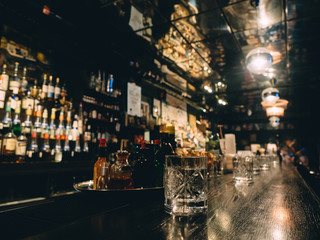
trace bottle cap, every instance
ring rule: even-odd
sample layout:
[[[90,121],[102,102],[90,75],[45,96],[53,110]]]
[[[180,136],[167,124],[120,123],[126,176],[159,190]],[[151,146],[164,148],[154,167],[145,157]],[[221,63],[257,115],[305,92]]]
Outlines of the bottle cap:
[[[161,141],[157,139],[158,140],[154,140],[154,144],[156,145],[160,145],[160,143]]]
[[[106,144],[106,139],[104,138],[100,138],[100,143],[99,141],[100,145],[105,144]]]

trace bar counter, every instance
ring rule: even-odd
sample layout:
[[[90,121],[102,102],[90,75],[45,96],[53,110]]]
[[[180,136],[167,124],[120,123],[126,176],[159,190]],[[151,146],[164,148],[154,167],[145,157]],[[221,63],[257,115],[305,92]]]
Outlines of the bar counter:
[[[10,239],[22,238],[31,239],[261,239],[320,239],[320,208],[319,199],[307,185],[293,165],[283,163],[282,165],[277,164],[269,171],[262,172],[254,178],[254,184],[248,186],[233,184],[231,173],[220,176],[209,175],[208,213],[191,217],[174,217],[164,212],[163,203],[163,191],[117,192],[105,192],[101,193],[81,192],[45,200],[12,209],[2,209],[0,216],[2,235]]]

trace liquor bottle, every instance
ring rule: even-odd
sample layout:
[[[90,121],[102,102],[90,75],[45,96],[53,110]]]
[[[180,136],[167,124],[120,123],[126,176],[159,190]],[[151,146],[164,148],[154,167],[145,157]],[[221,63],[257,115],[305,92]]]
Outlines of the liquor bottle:
[[[176,147],[175,136],[175,127],[172,125],[170,125],[166,127],[168,133],[167,138],[168,143],[170,143],[174,151],[175,151]]]
[[[49,132],[48,118],[48,110],[46,109],[43,110],[42,119],[43,119],[41,125],[41,138],[44,138],[44,134],[48,131]]]
[[[154,140],[154,157],[155,173],[155,179],[154,186],[157,187],[162,187],[163,185],[163,172],[164,160],[166,153],[163,152],[160,145],[161,141],[159,140]],[[167,154],[170,155],[171,153]]]
[[[89,158],[91,154],[90,155],[91,151],[90,151],[92,147],[91,130],[91,125],[87,125],[86,129],[85,129],[83,140],[84,138],[83,150],[85,158]]]
[[[19,89],[17,88],[13,88],[13,93],[10,97],[11,107],[12,110],[15,110],[18,104],[21,103],[20,98],[18,94]]]
[[[13,78],[10,80],[9,87],[9,88],[12,92],[15,89],[19,90],[20,84],[20,82],[18,76],[18,71],[19,63],[17,62],[15,62],[14,74]]]
[[[39,89],[37,85],[37,79],[36,81],[35,79],[34,84],[31,89],[31,96],[34,100],[37,99],[39,93]]]
[[[64,161],[70,161],[71,159],[71,152],[70,143],[68,138],[66,138],[64,142],[62,151],[63,157],[62,156],[63,160]]]
[[[56,126],[55,121],[56,113],[56,109],[54,108],[52,108],[51,111],[50,121],[49,128],[50,141],[50,145],[52,149],[54,148],[54,144],[56,144],[57,143],[56,138],[57,134],[56,136]],[[61,144],[60,135],[58,134],[59,138],[60,146]]]
[[[65,133],[66,139],[67,137],[69,141],[72,141],[72,126],[71,111],[68,111],[67,114],[66,122]]]
[[[27,147],[27,138],[25,134],[24,130],[22,130],[22,134],[18,137],[15,152],[16,158],[16,162],[23,162],[25,160]],[[22,123],[22,129],[26,129],[24,127],[24,123]]]
[[[13,122],[13,133],[18,137],[20,136],[21,132],[21,127],[20,112],[20,106],[19,103],[15,110],[15,116]]]
[[[2,121],[2,133],[3,135],[7,134],[10,130],[12,126],[11,108],[11,103],[12,102],[8,101],[7,100],[6,109],[5,115]]]
[[[80,137],[81,136],[77,135],[75,141],[75,146],[71,154],[72,158],[73,158],[77,161],[82,160],[81,157],[81,152]]]
[[[54,88],[54,98],[55,100],[59,98],[61,92],[61,88],[59,83],[60,81],[60,79],[58,78],[56,78],[56,84]]]
[[[39,152],[39,160],[42,161],[50,161],[51,157],[51,152],[49,142],[49,133],[48,129],[46,129],[44,135],[43,142],[41,148]]]
[[[142,141],[141,143],[140,154],[134,166],[133,172],[133,176],[134,186],[139,188],[142,187],[153,187],[154,182],[155,170],[154,164],[153,162],[153,158],[150,153],[150,149],[146,148],[146,141]]]
[[[41,130],[42,132],[41,125],[41,120],[42,114],[41,109],[41,105],[38,105],[37,108],[36,119],[34,123],[34,127],[37,134],[37,136],[38,140],[41,136]]]
[[[89,87],[90,89],[95,90],[96,84],[95,76],[93,72],[92,72],[90,76],[90,80]]]
[[[52,101],[54,97],[54,87],[52,82],[53,78],[50,74],[49,78],[49,82],[48,87],[47,97],[48,101]]]
[[[26,111],[26,120],[24,121],[22,127],[23,125],[23,131],[27,138],[29,138],[31,136],[31,132],[33,127],[32,120],[32,110],[31,105],[29,105]]]
[[[113,83],[114,81],[113,76],[111,73],[108,77],[107,87],[107,91],[108,93],[112,93],[113,91]]]
[[[9,76],[6,73],[7,66],[5,63],[3,66],[3,70],[1,75],[0,78],[0,90],[7,91],[8,89]]]
[[[8,133],[4,135],[3,139],[2,154],[2,158],[6,161],[14,161],[15,159],[15,152],[16,148],[17,138],[13,132],[11,126]]]
[[[95,88],[96,92],[100,92],[101,90],[101,73],[99,69],[98,73],[98,77],[96,79],[96,87]]]
[[[36,131],[33,130],[31,136],[31,142],[28,146],[27,150],[26,159],[28,161],[37,161],[39,156],[39,152],[37,139],[37,135]]]
[[[106,93],[107,88],[106,87],[106,81],[105,72],[103,72],[102,77],[101,89],[101,93]]]
[[[44,99],[47,97],[48,91],[47,76],[47,74],[43,74],[43,80],[42,89],[41,98]]]
[[[27,94],[22,100],[22,109],[26,110],[30,104],[32,110],[34,107],[34,100],[31,96],[31,91],[29,90],[28,89]]]
[[[126,151],[118,151],[117,154],[117,159],[115,163],[111,165],[110,170],[110,181],[108,187],[108,188],[113,189],[133,189],[134,184],[133,183],[131,166],[130,166],[128,161],[129,153]]]
[[[65,138],[67,139],[69,138],[65,137],[65,133],[64,120],[64,108],[62,108],[60,112],[59,119],[59,123],[57,131],[60,136],[61,140],[65,140]]]
[[[23,69],[23,76],[21,80],[20,88],[22,93],[24,93],[28,90],[27,89],[28,82],[26,78],[27,69],[25,66]]]
[[[40,89],[35,99],[34,104],[34,114],[33,114],[36,118],[37,114],[37,113],[39,110],[42,111],[42,109],[43,101],[45,100],[41,99],[40,95],[41,97],[42,93],[42,90]],[[39,107],[40,105],[40,108]]]
[[[61,145],[60,135],[58,133],[55,137],[55,142],[56,140],[54,150],[54,161],[57,162],[61,162],[63,157]]]
[[[102,172],[102,167],[104,171],[108,172],[109,164],[107,161],[107,153],[106,148],[107,150],[107,144],[106,139],[100,139],[99,144],[99,148],[98,159],[95,163],[94,165],[93,182],[93,190],[100,189],[101,185],[97,183],[99,183],[102,181],[98,181],[100,176],[106,173]],[[106,185],[109,183],[107,182],[106,182],[103,187],[106,188]]]

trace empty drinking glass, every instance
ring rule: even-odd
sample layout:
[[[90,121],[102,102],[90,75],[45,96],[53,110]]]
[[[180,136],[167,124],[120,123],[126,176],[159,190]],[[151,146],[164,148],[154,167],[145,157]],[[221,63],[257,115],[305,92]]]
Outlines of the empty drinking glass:
[[[233,178],[234,182],[239,183],[249,184],[253,183],[253,157],[251,156],[244,156],[236,155],[233,159]]]
[[[260,169],[265,171],[266,170],[270,170],[270,164],[271,160],[269,156],[265,155],[262,155],[258,157],[260,166]]]
[[[207,195],[208,191],[207,186],[207,156],[166,156],[164,174],[164,181],[165,203],[164,203],[166,211],[175,215],[189,215],[204,212],[207,210]]]

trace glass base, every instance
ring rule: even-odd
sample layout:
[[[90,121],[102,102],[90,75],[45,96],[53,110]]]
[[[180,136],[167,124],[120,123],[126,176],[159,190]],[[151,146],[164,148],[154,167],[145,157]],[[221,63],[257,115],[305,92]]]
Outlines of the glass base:
[[[234,178],[233,181],[234,183],[241,184],[249,185],[253,184],[253,179],[251,178],[246,178],[236,177],[238,178]]]
[[[260,170],[265,171],[270,170],[270,165],[265,164],[260,166]]]
[[[172,201],[173,200],[167,199],[165,202],[164,207],[165,205],[165,211],[170,214],[180,216],[186,216],[198,214],[206,212],[208,207],[207,206],[207,200],[199,201],[195,202],[195,201],[181,199]]]

